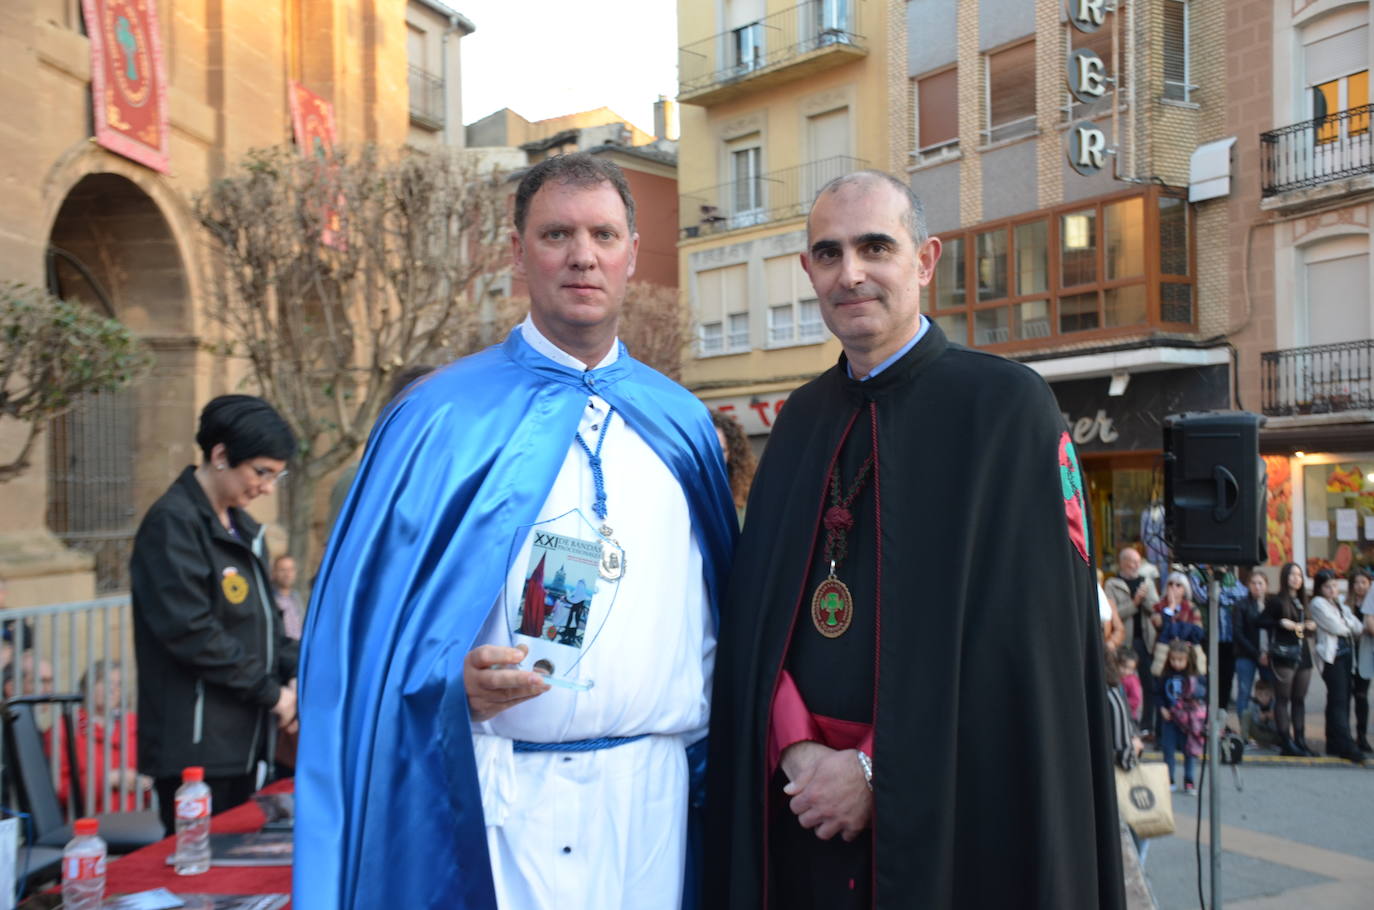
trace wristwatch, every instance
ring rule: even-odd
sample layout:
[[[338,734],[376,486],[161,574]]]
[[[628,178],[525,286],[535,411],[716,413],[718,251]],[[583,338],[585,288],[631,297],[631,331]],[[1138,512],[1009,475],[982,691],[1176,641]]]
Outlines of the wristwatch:
[[[858,759],[864,775],[866,784],[869,790],[873,790],[872,778],[873,774],[872,761],[869,755],[861,750],[856,750]]]

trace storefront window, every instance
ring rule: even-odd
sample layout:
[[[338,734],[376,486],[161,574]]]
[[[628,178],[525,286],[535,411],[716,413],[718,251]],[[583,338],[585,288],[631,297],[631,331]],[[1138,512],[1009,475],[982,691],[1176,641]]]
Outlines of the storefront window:
[[[959,307],[965,305],[965,270],[964,241],[962,237],[952,237],[944,241],[941,256],[936,265],[936,309],[941,310]]]
[[[1127,326],[1145,323],[1147,314],[1146,288],[1143,284],[1139,284],[1107,289],[1104,294],[1105,325],[1110,326]]]
[[[1049,337],[1051,333],[1049,302],[1042,300],[1019,304],[1013,309],[1016,316],[1015,325],[1015,340],[1037,339]]]
[[[978,301],[998,300],[1007,297],[1007,234],[1004,229],[976,235],[977,255]]]
[[[1044,292],[1048,289],[1048,223],[1043,220],[1017,226],[1014,233],[1017,278],[1016,293],[1022,296]]]
[[[1094,329],[1099,326],[1098,309],[1098,293],[1092,292],[1061,298],[1059,302],[1059,329],[1061,333],[1069,333]]]
[[[1104,206],[1106,269],[1108,279],[1122,279],[1142,276],[1145,270],[1144,233],[1144,200],[1140,196]]]
[[[992,310],[976,311],[975,316],[975,344],[980,346],[1005,342],[1009,339],[1008,316],[1006,307],[1000,307]]]
[[[933,321],[937,324],[949,340],[959,344],[968,344],[968,316],[961,313],[935,317]]]
[[[1374,565],[1374,509],[1374,457],[1358,461],[1304,466],[1304,491],[1306,546],[1306,571],[1309,577],[1325,567],[1342,576],[1347,576],[1352,570]]]

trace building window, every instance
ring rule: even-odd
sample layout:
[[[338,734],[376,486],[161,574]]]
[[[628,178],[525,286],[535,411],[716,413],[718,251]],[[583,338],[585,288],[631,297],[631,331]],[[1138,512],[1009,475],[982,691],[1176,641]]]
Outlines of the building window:
[[[912,80],[914,100],[913,122],[915,133],[912,155],[922,163],[949,157],[958,152],[959,145],[958,124],[957,69],[951,68],[939,73]]]
[[[986,91],[987,127],[984,132],[985,142],[992,143],[1033,134],[1036,128],[1036,110],[1035,43],[1033,39],[986,55]]]
[[[764,49],[763,24],[759,22],[754,22],[734,30],[733,36],[736,70],[737,74],[743,75],[760,68],[763,64]]]
[[[764,267],[768,309],[768,346],[773,347],[817,343],[824,340],[825,332],[818,301],[808,278],[795,254],[764,259]]]
[[[1188,330],[1195,323],[1190,216],[1185,200],[1155,187],[1075,203],[947,235],[934,278],[923,299],[923,311],[956,342],[1021,350],[1091,333],[1101,336],[1138,332],[1150,326],[1172,331]]]
[[[761,148],[755,144],[744,147],[732,147],[730,154],[732,193],[731,227],[749,226],[761,220],[764,209]]]
[[[1369,134],[1369,100],[1368,69],[1357,72],[1321,83],[1312,87],[1312,115],[1316,128],[1315,142],[1319,145],[1335,142],[1343,138]],[[1353,114],[1349,112],[1364,108],[1363,113]]]
[[[1163,98],[1170,100],[1192,102],[1192,92],[1196,87],[1191,82],[1189,16],[1188,0],[1164,0],[1163,7],[1164,18],[1162,42],[1165,85]]]
[[[743,264],[698,272],[696,276],[696,311],[698,318],[698,354],[703,357],[743,352],[750,350],[747,282],[747,266]]]

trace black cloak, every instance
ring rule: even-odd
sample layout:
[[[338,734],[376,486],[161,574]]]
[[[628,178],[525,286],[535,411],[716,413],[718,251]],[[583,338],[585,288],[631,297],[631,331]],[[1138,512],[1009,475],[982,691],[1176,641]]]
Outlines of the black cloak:
[[[845,360],[792,394],[774,426],[754,484],[721,621],[710,738],[705,907],[755,910],[765,906],[768,878],[794,870],[766,869],[767,814],[774,800],[764,761],[771,704],[792,628],[810,624],[811,584],[820,555],[826,479],[847,427],[859,414],[876,421],[877,470],[871,483],[880,518],[869,546],[848,554],[854,569],[867,565],[878,597],[876,665],[848,673],[837,664],[833,678],[859,681],[874,698],[873,903],[881,908],[1121,908],[1125,903],[1095,572],[1087,546],[1082,478],[1060,411],[1047,384],[1026,366],[951,344],[933,324],[915,348],[877,376],[863,383],[848,378]]]

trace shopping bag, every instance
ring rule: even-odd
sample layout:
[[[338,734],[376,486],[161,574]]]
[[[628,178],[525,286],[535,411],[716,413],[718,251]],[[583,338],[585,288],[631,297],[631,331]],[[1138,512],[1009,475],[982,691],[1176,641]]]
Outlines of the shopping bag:
[[[1161,762],[1139,762],[1131,772],[1116,768],[1117,798],[1121,817],[1139,837],[1150,838],[1172,834],[1175,829],[1167,767]]]

